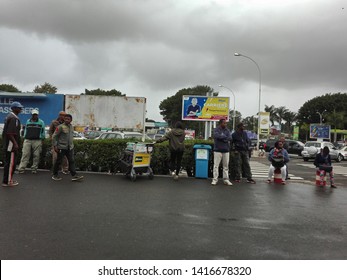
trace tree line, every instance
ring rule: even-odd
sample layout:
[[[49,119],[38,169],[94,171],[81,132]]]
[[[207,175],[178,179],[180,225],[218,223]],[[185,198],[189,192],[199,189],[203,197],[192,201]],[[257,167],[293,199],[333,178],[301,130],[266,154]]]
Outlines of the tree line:
[[[104,90],[99,88],[97,89],[91,90],[85,89],[85,92],[80,94],[85,95],[96,95],[115,96],[126,96],[123,93],[115,89],[108,90]],[[53,94],[57,93],[58,88],[55,86],[47,82],[43,84],[35,86],[33,90],[34,93],[40,93]],[[0,84],[0,91],[11,92],[21,92],[18,88],[13,85],[9,84]]]

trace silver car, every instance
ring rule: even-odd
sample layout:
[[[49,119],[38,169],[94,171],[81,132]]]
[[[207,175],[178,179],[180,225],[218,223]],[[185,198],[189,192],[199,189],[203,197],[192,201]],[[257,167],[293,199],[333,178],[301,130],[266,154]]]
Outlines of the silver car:
[[[302,156],[304,161],[308,161],[310,159],[315,159],[316,155],[321,152],[321,148],[322,149],[326,146],[329,148],[330,152],[330,156],[332,160],[337,160],[335,161],[340,162],[342,159],[340,155],[339,157],[339,153],[335,146],[330,142],[324,142],[326,141],[321,142],[313,141],[310,141],[306,142],[303,150],[301,153]]]
[[[110,131],[111,132],[106,132],[102,133],[99,137],[95,138],[95,140],[108,139],[136,139],[141,141],[143,136],[142,133],[136,132],[128,132]],[[153,140],[146,135],[145,135],[145,140]]]

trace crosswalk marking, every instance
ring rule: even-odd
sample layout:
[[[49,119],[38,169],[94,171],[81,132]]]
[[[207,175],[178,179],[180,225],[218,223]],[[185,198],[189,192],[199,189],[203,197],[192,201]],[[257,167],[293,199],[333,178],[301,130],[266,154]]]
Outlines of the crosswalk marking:
[[[254,178],[268,178],[268,172],[270,164],[266,164],[268,165],[255,161],[250,161],[250,165],[252,174]],[[293,180],[304,180],[304,178],[296,176],[294,176],[294,174],[289,173],[289,177]]]

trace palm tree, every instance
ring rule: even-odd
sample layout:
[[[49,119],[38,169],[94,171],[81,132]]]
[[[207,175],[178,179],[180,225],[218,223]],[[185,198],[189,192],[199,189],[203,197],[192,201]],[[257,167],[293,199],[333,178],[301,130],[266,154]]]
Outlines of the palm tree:
[[[275,120],[280,124],[278,125],[282,126],[282,120],[284,120],[285,116],[285,114],[289,112],[289,111],[286,107],[282,106],[275,109],[276,114],[275,115]]]
[[[270,121],[272,126],[274,126],[274,124],[276,113],[276,109],[274,105],[268,106],[269,105],[265,105],[265,112],[269,112],[270,114]]]
[[[286,127],[288,132],[292,131],[291,130],[291,126],[292,128],[293,123],[297,121],[297,113],[289,111],[285,113],[283,119],[286,123]]]

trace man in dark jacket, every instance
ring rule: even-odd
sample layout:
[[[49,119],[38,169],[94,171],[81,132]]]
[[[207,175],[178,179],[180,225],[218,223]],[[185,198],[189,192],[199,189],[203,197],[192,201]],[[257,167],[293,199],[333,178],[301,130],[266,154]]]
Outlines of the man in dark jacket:
[[[326,145],[321,151],[321,152],[317,154],[315,159],[314,164],[319,172],[320,174],[320,181],[321,185],[323,185],[323,181],[326,174],[327,173],[329,173],[330,180],[331,186],[332,188],[336,188],[336,185],[334,183],[334,176],[332,164],[330,154],[329,155],[330,151],[329,149]]]
[[[64,118],[66,114],[66,112],[62,111],[60,111],[57,119],[52,121],[49,128],[49,134],[51,141],[52,139],[52,137],[55,131],[58,126],[64,123]],[[61,166],[61,170],[63,174],[69,174],[69,170],[68,161],[66,156],[64,156],[62,162]],[[52,145],[52,163],[54,167],[54,165],[57,159],[57,154]]]
[[[235,159],[236,163],[235,178],[235,182],[240,182],[241,178],[242,172],[243,171],[247,179],[247,182],[250,183],[255,184],[255,182],[252,178],[251,167],[250,169],[249,160],[249,152],[250,140],[247,135],[248,134],[244,131],[244,127],[243,123],[239,123],[237,126],[237,130],[232,134],[232,140],[235,150]]]
[[[212,185],[216,185],[218,183],[219,167],[221,160],[223,165],[223,180],[225,185],[233,185],[229,180],[229,155],[230,145],[229,141],[231,140],[231,134],[229,130],[226,126],[226,119],[220,119],[218,127],[214,129],[213,135],[214,141],[214,162],[213,175],[213,179],[211,183]]]
[[[68,161],[70,174],[72,175],[72,181],[79,181],[83,179],[83,176],[76,174],[74,155],[73,131],[73,126],[71,125],[72,117],[70,114],[66,114],[64,118],[64,123],[58,126],[52,136],[52,145],[54,149],[57,154],[57,159],[53,167],[53,174],[52,179],[59,182],[62,178],[58,176],[58,170],[64,156],[66,156]]]
[[[2,187],[10,187],[17,186],[19,183],[13,179],[13,175],[15,170],[16,164],[16,157],[19,149],[20,139],[20,130],[21,124],[18,115],[22,111],[23,107],[19,102],[15,101],[11,104],[11,111],[6,118],[4,123],[4,127],[2,135],[4,160],[4,169]]]
[[[185,134],[182,123],[179,120],[175,125],[175,126],[176,127],[155,142],[158,143],[163,142],[167,140],[169,141],[169,147],[171,155],[170,158],[170,170],[171,174],[174,178],[176,180],[178,179],[180,168],[181,170],[181,164],[184,150],[184,146]]]

